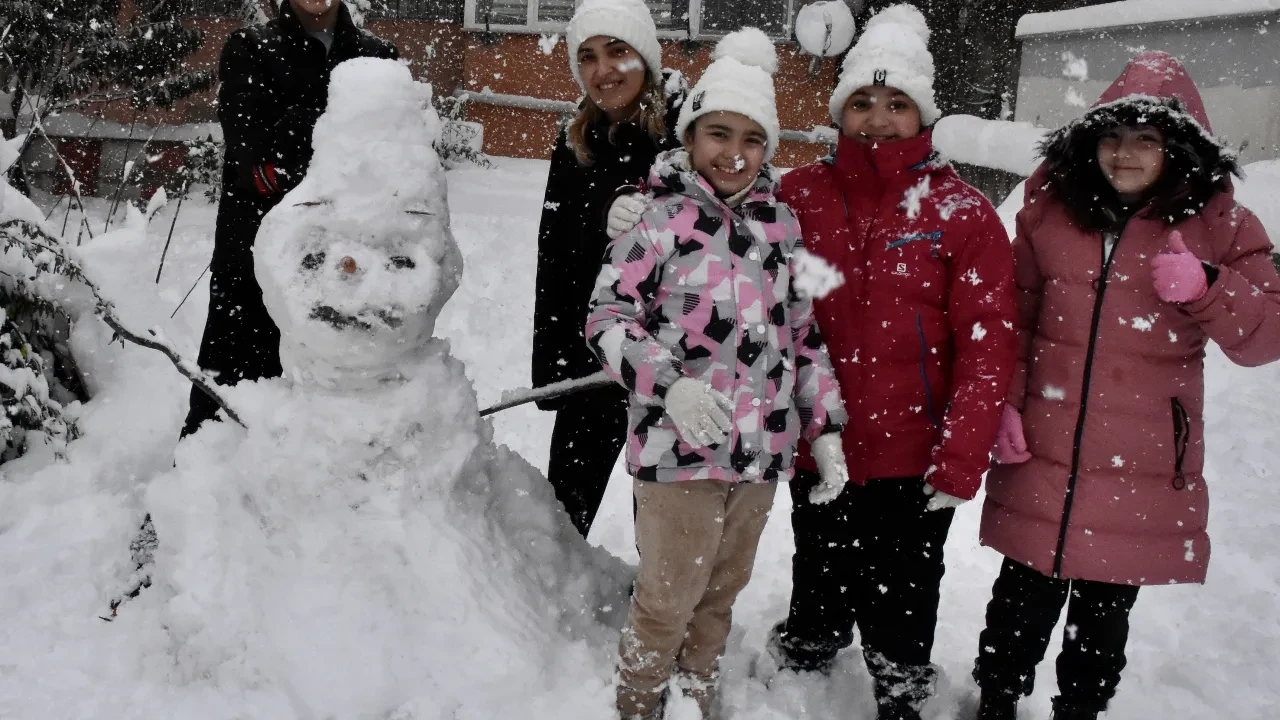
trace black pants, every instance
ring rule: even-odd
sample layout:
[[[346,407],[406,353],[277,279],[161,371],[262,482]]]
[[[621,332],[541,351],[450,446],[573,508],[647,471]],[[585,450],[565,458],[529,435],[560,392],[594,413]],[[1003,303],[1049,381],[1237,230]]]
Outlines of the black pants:
[[[984,693],[1022,695],[1031,694],[1037,664],[1044,659],[1052,631],[1066,602],[1067,606],[1066,631],[1056,664],[1060,694],[1056,703],[1074,709],[1102,713],[1115,693],[1126,661],[1124,652],[1129,630],[1129,615],[1138,594],[1138,587],[1090,581],[1055,579],[1007,558],[995,583],[986,616],[986,627],[981,634],[974,676]]]
[[[583,537],[587,536],[601,504],[612,470],[626,439],[627,427],[627,392],[620,387],[609,387],[580,394],[569,399],[557,413],[553,430],[547,476],[555,491],[556,496]]]
[[[878,700],[902,699],[917,709],[931,693],[936,672],[930,664],[944,567],[943,548],[955,510],[928,512],[921,478],[872,480],[865,486],[849,485],[835,501],[824,506],[810,503],[807,495],[819,478],[813,473],[800,472],[790,486],[793,501],[792,520],[796,549],[793,559],[793,590],[788,618],[779,629],[781,646],[794,667],[820,669],[829,665],[839,650],[852,644],[854,624],[860,629],[864,656],[875,679]]]

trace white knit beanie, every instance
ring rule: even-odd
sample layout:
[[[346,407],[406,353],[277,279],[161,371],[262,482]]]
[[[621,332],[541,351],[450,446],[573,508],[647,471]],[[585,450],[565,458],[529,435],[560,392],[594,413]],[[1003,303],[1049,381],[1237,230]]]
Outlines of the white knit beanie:
[[[942,116],[936,104],[933,85],[935,73],[934,61],[926,46],[930,32],[924,17],[919,10],[908,4],[898,4],[882,10],[869,20],[862,35],[844,60],[838,84],[831,98],[829,108],[832,121],[839,126],[847,100],[858,88],[879,85],[900,89],[919,106],[923,126],[931,126]]]
[[[578,64],[577,51],[582,42],[594,36],[606,36],[626,42],[644,59],[650,79],[655,83],[660,83],[662,78],[662,57],[655,24],[647,7],[642,0],[584,0],[575,12],[568,25],[566,39],[571,71],[578,84],[585,91]]]
[[[771,159],[777,149],[780,131],[772,76],[778,65],[773,43],[759,28],[747,27],[725,36],[716,46],[713,52],[713,61],[704,72],[681,109],[676,128],[676,137],[682,140],[691,124],[700,116],[716,111],[733,112],[746,116],[759,124],[767,134],[765,161]]]

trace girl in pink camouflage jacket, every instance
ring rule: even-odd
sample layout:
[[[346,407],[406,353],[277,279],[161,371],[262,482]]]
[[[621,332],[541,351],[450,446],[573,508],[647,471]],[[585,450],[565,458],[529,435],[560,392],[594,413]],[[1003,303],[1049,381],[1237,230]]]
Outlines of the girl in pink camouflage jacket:
[[[586,330],[589,345],[610,375],[631,392],[627,470],[635,477],[636,533],[641,560],[630,612],[621,640],[617,708],[623,719],[660,717],[672,675],[710,718],[718,664],[729,629],[732,603],[748,579],[778,481],[791,479],[797,442],[802,435],[813,443],[823,481],[814,492],[816,501],[831,500],[848,480],[838,433],[846,419],[836,380],[808,300],[796,295],[790,261],[801,245],[800,229],[789,209],[774,198],[780,175],[766,163],[777,146],[778,130],[771,75],[777,64],[771,42],[759,30],[747,29],[722,39],[707,70],[683,108],[676,129],[686,148],[659,155],[649,179],[657,198],[636,227],[610,245],[594,294]]]

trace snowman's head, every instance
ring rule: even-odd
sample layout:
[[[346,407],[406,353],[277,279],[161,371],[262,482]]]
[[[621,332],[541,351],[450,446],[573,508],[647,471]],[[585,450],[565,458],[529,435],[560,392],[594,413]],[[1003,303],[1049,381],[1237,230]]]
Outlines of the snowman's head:
[[[329,111],[321,118],[314,133],[315,157],[304,181],[265,217],[254,245],[255,270],[267,309],[281,330],[281,360],[287,375],[330,384],[348,384],[403,376],[426,346],[439,312],[456,288],[461,276],[461,257],[450,233],[443,170],[431,145],[439,124],[429,104],[430,87],[414,82],[405,67],[392,61],[366,59],[342,64],[332,74]]]

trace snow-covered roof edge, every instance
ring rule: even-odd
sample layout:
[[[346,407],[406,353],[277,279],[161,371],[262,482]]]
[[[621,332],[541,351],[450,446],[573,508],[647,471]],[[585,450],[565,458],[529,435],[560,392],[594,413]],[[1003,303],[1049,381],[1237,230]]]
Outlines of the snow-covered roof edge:
[[[1016,37],[1020,39],[1031,36],[1156,23],[1214,19],[1280,13],[1280,0],[1219,0],[1213,3],[1202,0],[1123,0],[1107,4],[1046,13],[1031,13],[1023,16],[1017,24]]]

